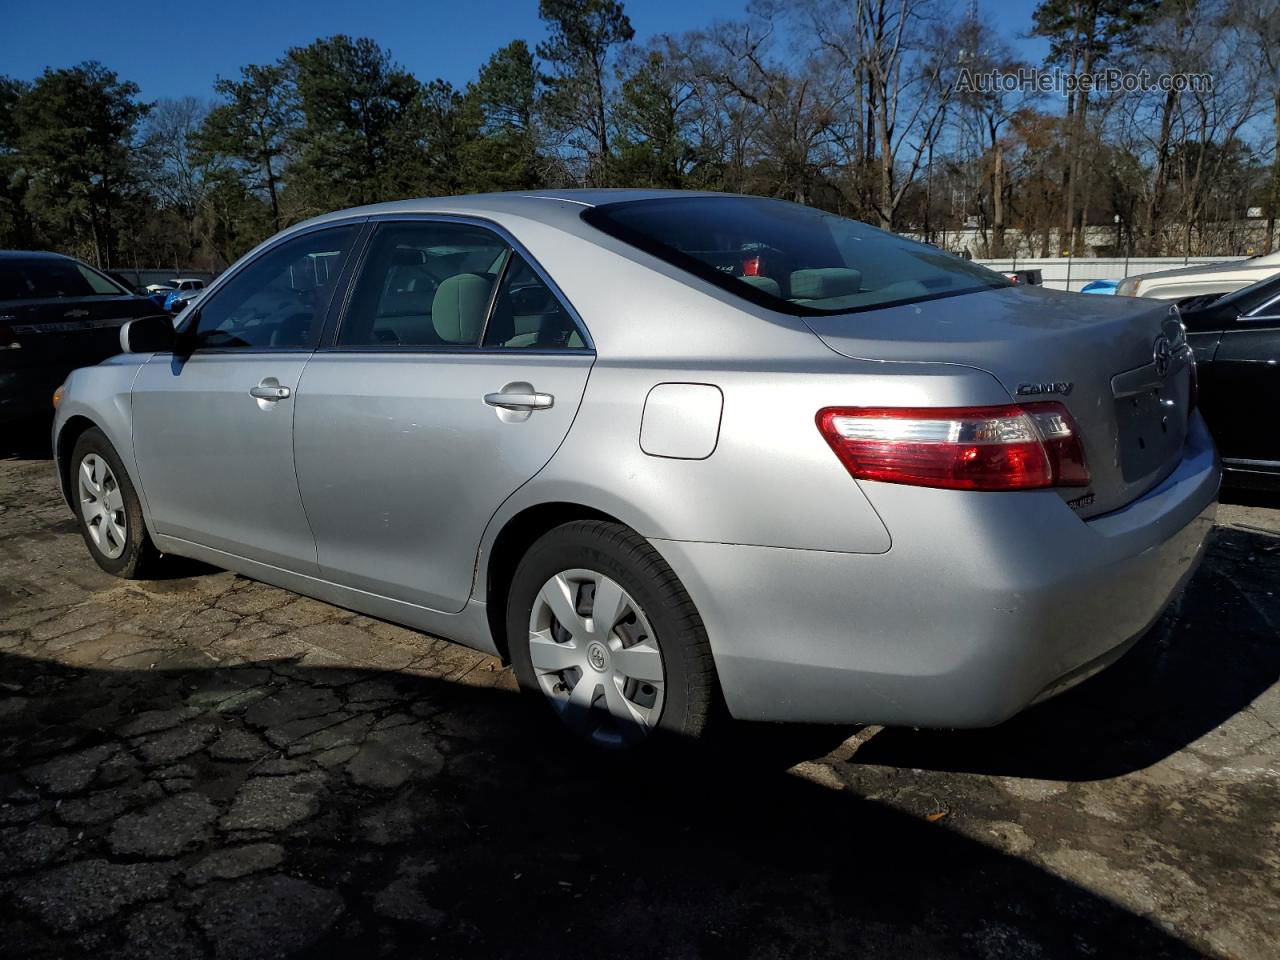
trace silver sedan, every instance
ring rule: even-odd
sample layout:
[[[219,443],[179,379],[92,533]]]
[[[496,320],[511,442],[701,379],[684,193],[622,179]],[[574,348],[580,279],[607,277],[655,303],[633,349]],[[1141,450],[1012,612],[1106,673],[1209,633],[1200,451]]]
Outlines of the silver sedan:
[[[1220,466],[1196,405],[1194,363],[1177,317],[1160,304],[1028,288],[945,253],[821,211],[763,198],[648,191],[565,191],[406,201],[334,213],[279,233],[221,275],[174,327],[164,317],[135,321],[121,331],[122,355],[72,374],[61,391],[53,438],[62,487],[97,564],[122,577],[142,577],[168,554],[191,557],[354,610],[448,637],[510,660],[521,684],[582,738],[605,747],[700,734],[721,714],[757,720],[970,727],[994,724],[1108,665],[1145,632],[1194,569],[1213,520]]]

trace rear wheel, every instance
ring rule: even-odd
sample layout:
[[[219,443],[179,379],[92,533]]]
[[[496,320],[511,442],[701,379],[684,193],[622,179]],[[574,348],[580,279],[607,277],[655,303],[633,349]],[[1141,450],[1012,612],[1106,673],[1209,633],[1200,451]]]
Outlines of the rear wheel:
[[[508,600],[508,640],[513,667],[522,688],[540,698],[574,735],[593,745],[608,748],[636,747],[658,735],[691,739],[702,735],[719,694],[709,643],[695,607],[672,570],[646,540],[622,525],[598,521],[578,521],[552,529],[532,546],[516,570]]]
[[[119,577],[133,579],[144,577],[153,567],[159,556],[146,531],[137,493],[115,449],[99,429],[91,428],[83,433],[74,444],[70,466],[70,488],[77,512],[81,533],[92,556],[102,569]]]

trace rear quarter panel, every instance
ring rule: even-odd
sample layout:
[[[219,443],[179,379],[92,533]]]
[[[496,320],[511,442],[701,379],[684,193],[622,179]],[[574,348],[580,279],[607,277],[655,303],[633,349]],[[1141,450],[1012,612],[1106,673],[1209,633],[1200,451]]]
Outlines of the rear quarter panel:
[[[924,404],[958,405],[1007,402],[1007,394],[994,378],[979,371],[938,364],[879,364],[817,355],[802,364],[755,369],[709,363],[695,370],[597,360],[581,408],[564,444],[544,469],[507,499],[490,522],[481,549],[481,571],[502,528],[521,511],[545,503],[575,503],[612,515],[649,539],[778,547],[857,554],[881,554],[890,550],[894,539],[856,481],[849,476],[817,429],[814,415],[825,405]],[[665,382],[715,383],[725,396],[718,445],[707,459],[674,459],[646,455],[639,444],[645,396],[655,384]],[[475,599],[484,599],[484,576],[475,583]]]
[[[552,276],[588,326],[598,354],[575,423],[551,462],[500,506],[485,532],[480,567],[505,523],[523,510],[543,503],[572,502],[612,515],[648,538],[875,554],[891,549],[892,535],[819,433],[814,417],[824,406],[997,404],[1010,402],[1008,393],[990,373],[957,364],[855,360],[831,351],[800,319],[758,308],[602,235],[586,239],[537,222],[513,220],[506,224]],[[722,416],[715,451],[703,460],[648,456],[639,443],[645,400],[654,386],[665,383],[713,384],[724,394]],[[482,600],[483,577],[472,594]]]

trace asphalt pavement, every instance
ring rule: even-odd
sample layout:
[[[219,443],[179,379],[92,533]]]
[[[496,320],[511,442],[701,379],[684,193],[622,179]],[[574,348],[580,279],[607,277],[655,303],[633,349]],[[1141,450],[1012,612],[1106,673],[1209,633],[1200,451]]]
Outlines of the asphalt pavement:
[[[502,664],[461,647],[196,564],[177,565],[163,581],[123,582],[101,573],[88,556],[37,438],[11,438],[0,462],[0,956],[15,957],[501,956],[730,958],[825,957],[1277,957],[1280,949],[1280,497],[1224,503],[1206,561],[1183,597],[1130,654],[1109,671],[995,729],[974,732],[736,727],[711,748],[636,764],[575,749],[522,700]]]

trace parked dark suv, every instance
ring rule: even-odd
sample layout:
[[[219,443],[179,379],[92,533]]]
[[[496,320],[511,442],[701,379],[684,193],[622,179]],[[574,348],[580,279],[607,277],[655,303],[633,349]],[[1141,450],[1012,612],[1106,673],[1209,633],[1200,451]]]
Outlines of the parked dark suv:
[[[92,365],[119,352],[119,329],[128,319],[162,313],[148,298],[134,294],[103,273],[73,258],[48,252],[0,251],[0,423],[9,423],[51,411],[51,395],[72,369]]]

